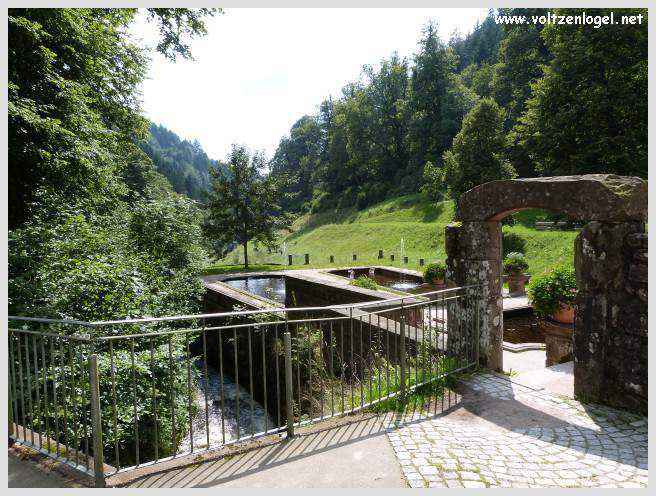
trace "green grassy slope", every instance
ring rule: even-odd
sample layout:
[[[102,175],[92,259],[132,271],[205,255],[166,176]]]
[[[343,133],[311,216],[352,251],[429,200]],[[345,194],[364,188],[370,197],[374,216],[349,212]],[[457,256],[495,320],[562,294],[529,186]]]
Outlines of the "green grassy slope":
[[[453,219],[454,207],[451,201],[432,203],[426,201],[419,195],[410,195],[389,200],[361,211],[331,212],[304,216],[298,219],[284,239],[288,253],[294,254],[294,265],[302,265],[304,253],[309,253],[311,267],[329,267],[329,255],[335,256],[335,266],[357,265],[371,263],[418,269],[419,258],[424,258],[427,262],[444,259],[444,227]],[[576,231],[538,231],[522,224],[508,228],[526,239],[526,255],[530,265],[529,273],[538,274],[557,264],[573,261],[573,243]],[[280,254],[269,254],[264,250],[250,249],[250,263],[280,263],[286,266],[288,260]],[[238,263],[243,260],[242,251],[236,250],[221,263]],[[404,254],[409,260],[407,265],[402,262],[401,242],[403,238]],[[384,260],[377,260],[378,249],[384,250]],[[395,254],[395,262],[390,262],[390,254]],[[352,261],[353,253],[357,254],[357,262]]]

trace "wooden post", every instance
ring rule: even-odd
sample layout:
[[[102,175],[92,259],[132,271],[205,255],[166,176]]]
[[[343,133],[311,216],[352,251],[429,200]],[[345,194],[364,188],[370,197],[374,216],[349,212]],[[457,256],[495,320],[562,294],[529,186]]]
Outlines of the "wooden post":
[[[334,256],[332,255],[330,255],[329,259],[329,263],[332,263],[330,264],[334,263]]]
[[[407,264],[408,262],[408,257],[406,256],[404,256],[403,259],[404,264]]]
[[[289,254],[288,257],[288,264],[289,266],[293,265],[293,255]]]
[[[352,257],[353,261],[356,261],[357,259],[357,255],[355,254],[354,253]]]
[[[390,260],[393,262],[395,258],[394,254],[391,254],[390,256]]]
[[[382,259],[384,258],[383,251],[384,250],[379,250],[378,253],[378,259]]]
[[[305,265],[308,265],[309,263],[309,254],[305,254]]]

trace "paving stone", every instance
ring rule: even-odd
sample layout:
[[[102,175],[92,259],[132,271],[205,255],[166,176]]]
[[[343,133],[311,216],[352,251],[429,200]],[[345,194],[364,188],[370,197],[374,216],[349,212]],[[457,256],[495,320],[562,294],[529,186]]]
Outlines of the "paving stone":
[[[446,416],[423,419],[410,427],[400,427],[387,433],[411,487],[534,487],[646,487],[648,481],[647,462],[647,419],[622,413],[606,407],[595,409],[590,415],[580,403],[508,383],[508,379],[492,374],[477,374],[466,381],[464,385],[492,397],[514,399],[531,408],[561,420],[565,425],[558,427],[534,425],[522,427],[516,426],[509,430],[486,423],[464,424]]]

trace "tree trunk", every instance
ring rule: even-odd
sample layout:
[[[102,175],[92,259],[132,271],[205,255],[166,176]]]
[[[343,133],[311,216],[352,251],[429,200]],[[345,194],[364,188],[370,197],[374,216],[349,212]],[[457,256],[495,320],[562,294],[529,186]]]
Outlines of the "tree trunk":
[[[247,242],[245,242],[243,243],[244,253],[244,268],[247,269],[248,269],[248,255]]]

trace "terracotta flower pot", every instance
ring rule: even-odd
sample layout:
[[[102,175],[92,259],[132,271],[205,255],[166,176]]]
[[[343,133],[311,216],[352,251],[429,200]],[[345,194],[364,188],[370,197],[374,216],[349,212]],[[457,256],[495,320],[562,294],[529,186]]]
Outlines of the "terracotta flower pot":
[[[507,275],[507,280],[509,291],[509,296],[513,297],[524,296],[526,293],[525,287],[528,280],[527,276],[521,273],[515,273]]]
[[[552,316],[554,320],[560,323],[567,324],[573,324],[575,320],[575,307],[568,305],[561,305],[559,308]]]

